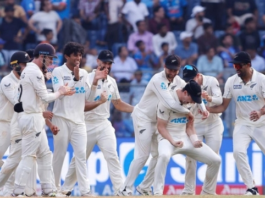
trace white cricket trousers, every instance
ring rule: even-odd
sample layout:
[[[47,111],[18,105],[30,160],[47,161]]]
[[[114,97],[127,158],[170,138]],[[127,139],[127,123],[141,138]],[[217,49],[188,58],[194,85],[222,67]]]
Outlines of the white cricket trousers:
[[[218,155],[210,148],[205,144],[200,148],[194,148],[188,136],[186,135],[177,139],[175,136],[174,139],[176,141],[183,141],[183,148],[178,148],[174,147],[168,140],[164,139],[158,142],[158,149],[159,155],[157,163],[155,170],[154,183],[154,195],[163,195],[164,186],[165,180],[165,176],[167,168],[168,163],[172,155],[183,154],[208,165],[207,168],[206,175],[202,191],[202,193],[211,194],[215,194],[216,187],[216,183],[221,160],[220,156]]]
[[[27,114],[25,113],[18,116],[18,125],[21,131],[22,135],[22,142],[21,140],[22,151],[21,160],[16,170],[15,181],[14,194],[21,194],[25,192],[25,188],[26,184],[29,179],[29,176],[33,169],[36,158],[38,162],[38,172],[43,193],[48,194],[53,191],[53,184],[52,158],[52,154],[49,148],[47,137],[44,129],[45,123],[42,113],[34,114]]]
[[[198,138],[203,141],[204,138],[206,143],[215,153],[219,154],[220,147],[221,147],[223,132],[224,129],[223,124],[221,118],[212,121],[204,124],[196,124],[194,125]],[[195,194],[196,183],[196,179],[197,161],[189,157],[186,157],[186,168],[185,181],[184,188],[183,192],[190,194]]]
[[[81,195],[89,192],[90,190],[89,181],[87,176],[86,157],[86,151],[87,139],[86,128],[85,123],[79,124],[75,124],[75,123],[60,117],[54,116],[52,120],[52,123],[57,126],[60,130],[58,134],[54,136],[54,144],[53,163],[53,167],[55,179],[55,184],[58,190],[60,190],[61,178],[61,173],[64,160],[69,142],[70,142],[73,148],[75,157],[76,165],[75,169],[79,188]]]
[[[121,168],[117,152],[117,144],[115,134],[115,130],[109,121],[107,120],[98,123],[92,122],[86,122],[87,136],[86,159],[88,159],[95,145],[98,145],[103,154],[106,161],[107,161],[108,169],[113,186],[114,190],[114,194],[117,194],[121,187],[122,187],[123,181],[122,175]],[[73,157],[62,189],[64,191],[72,191],[77,179],[76,174],[75,168],[76,166],[75,157]]]
[[[157,126],[155,122],[147,122],[133,114],[132,112],[133,123],[134,127],[135,139],[134,158],[130,165],[129,171],[125,182],[122,189],[120,190],[125,190],[128,192],[132,192],[133,186],[135,181],[139,174],[141,170],[144,166],[150,154],[153,135],[154,135],[156,130],[156,126]]]
[[[3,164],[2,159],[10,144],[10,122],[0,121],[0,168]]]
[[[265,126],[257,127],[244,125],[240,124],[236,124],[234,129],[233,136],[233,152],[236,163],[237,168],[247,188],[251,188],[255,187],[255,182],[249,165],[247,153],[247,150],[251,141],[252,141],[253,139],[262,151],[264,155],[265,153]]]

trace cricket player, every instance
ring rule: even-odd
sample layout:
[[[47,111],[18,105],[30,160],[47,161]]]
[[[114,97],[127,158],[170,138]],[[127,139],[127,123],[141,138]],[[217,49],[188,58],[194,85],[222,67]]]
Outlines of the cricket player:
[[[218,154],[221,146],[223,130],[224,130],[223,124],[219,114],[211,113],[207,119],[202,119],[202,117],[199,113],[197,108],[192,108],[192,112],[194,116],[194,127],[198,137],[202,142],[205,138],[205,143],[216,153]],[[201,86],[203,102],[204,102],[206,106],[214,106],[222,104],[223,100],[222,99],[222,93],[219,86],[219,83],[215,77],[202,75],[194,65],[185,65],[183,71],[183,79],[187,82],[193,79]],[[196,182],[196,173],[197,161],[189,157],[186,157],[186,167],[185,182],[184,189],[182,193],[184,195],[191,195],[195,194]]]
[[[233,133],[233,152],[238,171],[247,187],[246,195],[259,195],[258,190],[255,186],[255,182],[248,162],[247,150],[251,141],[254,140],[265,155],[265,125],[264,127],[265,119],[265,101],[264,103],[265,95],[265,76],[251,67],[251,59],[248,53],[241,51],[243,52],[236,53],[232,62],[237,74],[229,77],[225,84],[225,88],[223,96],[223,103],[220,105],[212,107],[207,107],[210,113],[221,113],[225,111],[233,97],[236,104],[236,116],[235,125]]]
[[[190,111],[179,103],[175,101],[169,91],[169,86],[179,71],[180,65],[180,58],[175,55],[171,55],[166,58],[165,66],[165,70],[159,73],[154,75],[149,82],[141,99],[139,103],[134,107],[134,111],[132,113],[135,135],[135,143],[134,158],[130,165],[130,168],[125,182],[121,191],[121,195],[128,196],[132,195],[132,190],[134,182],[141,170],[145,164],[149,156],[151,148],[151,143],[156,141],[153,140],[156,129],[156,109],[160,100],[166,107],[176,112],[180,112],[191,117],[193,116]],[[151,167],[155,167],[156,162],[154,159]]]
[[[88,159],[95,145],[98,145],[103,154],[105,159],[106,159],[110,176],[113,185],[114,191],[114,195],[118,195],[120,188],[122,187],[123,181],[120,164],[116,149],[117,145],[115,134],[115,130],[108,119],[110,116],[110,104],[112,103],[117,110],[130,113],[133,111],[133,106],[126,103],[121,100],[119,92],[116,81],[108,75],[106,79],[98,81],[97,86],[95,97],[93,102],[87,102],[85,108],[85,118],[87,134],[87,143],[86,154]],[[75,161],[75,157],[73,157],[65,180],[64,184],[62,188],[64,192],[71,192],[76,182]],[[108,69],[108,73],[110,73],[113,62],[113,54],[108,50],[103,50],[99,55],[97,61],[99,70],[103,70],[106,68]],[[90,83],[92,84],[95,74],[95,70],[89,74]]]
[[[54,103],[53,111],[54,117],[53,115],[52,123],[59,127],[60,133],[54,137],[54,144],[53,167],[55,178],[55,183],[58,190],[60,190],[61,178],[61,172],[69,141],[73,148],[75,156],[75,169],[80,192],[82,196],[91,196],[89,182],[87,177],[86,158],[87,160],[86,153],[87,138],[86,127],[84,117],[85,100],[89,100],[90,94],[90,80],[87,72],[83,69],[78,69],[84,52],[84,46],[74,42],[70,42],[65,45],[63,53],[66,60],[65,64],[60,67],[55,68],[52,73],[53,77],[52,81],[53,83],[53,87],[55,91],[59,89],[59,87],[67,83],[71,87],[75,88],[75,94],[68,97],[62,97]],[[106,78],[107,74],[107,69],[102,71],[96,70],[93,82],[92,90],[96,90],[96,86],[99,79]]]
[[[0,87],[0,102],[1,106],[0,111],[0,168],[3,164],[2,157],[3,157],[10,144],[10,124],[12,117],[14,113],[14,105],[16,104],[17,100],[17,96],[16,94],[18,89],[20,77],[21,73],[26,66],[27,62],[29,62],[29,57],[27,53],[25,52],[19,51],[15,53],[14,53],[11,58],[10,64],[13,69],[10,73],[10,74],[4,77],[1,82]]]
[[[54,57],[56,57],[54,48],[49,44],[39,44],[34,51],[34,58],[32,62],[28,63],[26,67],[21,74],[20,89],[21,87],[19,103],[16,104],[14,108],[18,115],[18,125],[21,130],[22,138],[22,159],[17,168],[15,176],[15,185],[13,193],[13,196],[20,196],[25,194],[25,187],[32,169],[36,157],[40,165],[38,168],[38,172],[40,179],[43,196],[55,196],[53,192],[52,177],[53,177],[52,166],[52,154],[49,148],[46,135],[43,132],[45,121],[43,117],[43,101],[47,103],[55,100],[63,95],[71,95],[75,93],[68,86],[62,86],[54,93],[48,93],[45,83],[43,72],[47,65],[51,65]]]
[[[201,142],[198,138],[194,129],[193,122],[194,122],[193,117],[190,121],[190,117],[186,114],[172,111],[161,102],[158,104],[157,119],[157,128],[159,133],[158,138],[158,149],[159,155],[157,163],[155,170],[154,183],[154,195],[163,195],[165,175],[166,173],[167,165],[172,155],[183,154],[208,165],[205,179],[203,187],[201,194],[215,194],[216,182],[221,161],[221,158],[211,149],[205,144]],[[193,79],[187,83],[183,89],[174,89],[172,93],[176,101],[177,102],[183,105],[191,103],[201,103],[201,87]]]

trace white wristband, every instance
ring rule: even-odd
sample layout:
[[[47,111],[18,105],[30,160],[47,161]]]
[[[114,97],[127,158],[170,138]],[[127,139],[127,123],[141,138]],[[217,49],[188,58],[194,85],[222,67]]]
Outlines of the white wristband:
[[[193,134],[189,136],[190,139],[192,143],[193,143],[199,140],[197,135],[195,134]]]
[[[202,104],[198,104],[199,108],[203,113],[204,111],[205,113],[206,109],[204,102],[200,103]]]

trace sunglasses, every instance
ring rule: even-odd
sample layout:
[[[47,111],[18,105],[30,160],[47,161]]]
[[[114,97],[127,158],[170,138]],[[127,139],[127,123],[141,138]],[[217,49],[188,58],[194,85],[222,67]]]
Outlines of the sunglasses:
[[[233,64],[233,67],[236,69],[240,69],[244,66],[242,64],[236,63],[238,64]]]
[[[184,66],[184,69],[190,70],[194,70],[194,67],[190,66],[191,65],[188,65]]]

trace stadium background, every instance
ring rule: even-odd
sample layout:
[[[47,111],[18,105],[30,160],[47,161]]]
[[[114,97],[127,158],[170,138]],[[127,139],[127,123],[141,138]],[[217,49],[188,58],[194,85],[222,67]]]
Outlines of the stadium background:
[[[121,6],[114,15],[117,15],[118,20],[113,22],[108,16],[110,9],[110,4],[116,5],[119,0],[51,0],[55,10],[57,5],[65,5],[62,11],[57,11],[62,21],[63,25],[57,36],[57,43],[52,43],[57,49],[58,60],[54,60],[54,64],[50,69],[54,67],[59,66],[63,63],[62,49],[65,42],[73,40],[84,44],[85,48],[85,55],[83,59],[81,67],[85,69],[89,72],[96,66],[95,61],[98,53],[103,49],[111,49],[116,57],[125,59],[129,69],[123,70],[121,65],[117,66],[119,62],[115,61],[117,68],[113,71],[111,75],[116,78],[118,84],[122,99],[127,102],[135,103],[140,97],[147,82],[151,76],[162,69],[160,62],[161,58],[163,61],[163,55],[157,56],[154,52],[149,54],[147,62],[138,49],[132,53],[130,49],[127,56],[118,53],[120,47],[128,48],[129,37],[135,32],[121,18],[122,7],[127,0],[121,0]],[[227,78],[234,74],[234,69],[225,63],[229,60],[218,48],[222,43],[222,36],[225,35],[228,28],[227,22],[229,19],[227,12],[229,2],[233,1],[241,3],[255,3],[256,7],[248,11],[258,16],[255,21],[256,26],[253,31],[259,35],[259,44],[255,49],[256,54],[264,60],[265,56],[264,43],[265,27],[264,23],[265,9],[265,0],[210,0],[142,0],[149,13],[146,19],[147,25],[155,16],[155,11],[157,6],[163,7],[165,14],[163,18],[169,22],[169,28],[168,32],[173,32],[178,47],[171,52],[177,52],[179,46],[183,46],[180,34],[185,31],[185,25],[191,17],[192,11],[195,6],[200,5],[206,7],[205,16],[211,20],[214,32],[212,36],[216,38],[217,43],[213,44],[206,41],[205,45],[212,48],[216,49],[215,56],[221,58],[222,62],[222,76],[219,81],[222,89]],[[222,116],[223,121],[225,128],[224,133],[224,137],[220,154],[222,158],[222,163],[218,180],[217,194],[243,194],[246,190],[236,169],[232,153],[232,134],[235,117],[235,104],[233,101]],[[117,148],[125,178],[130,164],[133,157],[133,132],[132,121],[129,114],[119,113],[112,108],[112,113],[110,118],[116,131],[118,146]],[[9,71],[7,54],[11,53],[15,50],[25,50],[34,48],[39,42],[36,38],[36,33],[31,30],[26,38],[16,43],[17,48],[13,49],[3,37],[6,37],[5,33],[13,29],[8,26],[3,26],[4,16],[4,10],[12,0],[0,0],[0,7],[0,81]],[[88,161],[89,177],[93,191],[101,195],[108,195],[112,194],[111,184],[107,170],[106,163],[101,153],[96,146]],[[172,158],[167,170],[165,194],[179,194],[183,186],[185,170],[185,158],[179,155]],[[251,143],[248,152],[251,167],[257,184],[261,193],[265,185],[264,156],[255,143]],[[16,6],[21,5],[25,13],[25,24],[27,25],[31,16],[38,12],[40,1],[35,0],[14,1]],[[80,1],[97,5],[90,7],[90,14],[95,15],[94,22],[86,26],[83,22],[79,7]],[[199,163],[197,174],[198,191],[201,187],[205,170],[205,166]],[[245,38],[241,35],[246,31],[244,25],[240,26],[232,24],[234,34],[239,40]],[[74,153],[70,145],[69,147],[62,174],[62,182],[67,171],[67,167]],[[228,52],[235,52],[241,49],[245,50],[249,49],[253,50],[253,44],[243,46],[231,46],[235,49],[228,48]],[[193,61],[195,65],[201,57],[206,56],[207,52],[197,50],[196,52],[198,57]],[[143,73],[142,78],[142,83],[136,83],[134,75],[136,71]],[[145,166],[138,178],[135,184],[139,184],[146,172],[147,166]],[[22,38],[26,28],[16,28],[18,37]],[[124,72],[129,73],[131,77],[128,79],[122,79],[117,75]],[[178,26],[170,20],[175,17],[184,19]],[[75,36],[76,32],[69,27],[82,28],[82,34]],[[192,44],[196,46],[196,49],[200,48],[198,39],[192,38]],[[53,149],[51,132],[47,132],[51,149]],[[170,9],[178,10],[176,16],[168,14]],[[74,191],[75,196],[79,194],[77,186]],[[263,65],[261,72],[265,72],[265,61]],[[51,81],[46,85],[52,89]],[[49,110],[52,110],[53,104],[49,104]],[[151,60],[155,63],[150,65]],[[9,155],[7,151],[5,158]],[[82,22],[79,25],[77,21]],[[45,39],[44,42],[50,42]],[[218,10],[214,9],[218,6]],[[113,26],[115,31],[113,34]],[[253,37],[254,40],[258,38]]]

